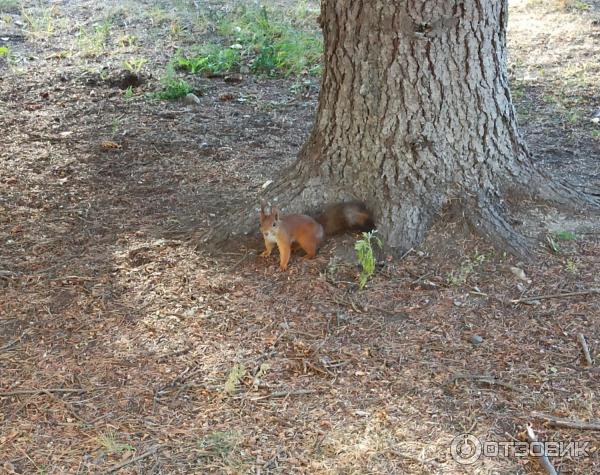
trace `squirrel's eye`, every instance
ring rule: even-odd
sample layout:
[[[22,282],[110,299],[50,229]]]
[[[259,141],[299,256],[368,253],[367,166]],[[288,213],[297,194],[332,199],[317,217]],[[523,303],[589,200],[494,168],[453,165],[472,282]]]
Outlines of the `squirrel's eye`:
[[[276,222],[273,222],[273,225],[271,226],[276,227]]]

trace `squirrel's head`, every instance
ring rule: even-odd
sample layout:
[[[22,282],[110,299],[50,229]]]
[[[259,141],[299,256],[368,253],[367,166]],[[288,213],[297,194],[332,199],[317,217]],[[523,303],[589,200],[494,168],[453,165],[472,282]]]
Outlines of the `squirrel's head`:
[[[265,238],[269,238],[274,237],[274,231],[276,231],[279,225],[279,210],[275,206],[271,207],[270,213],[266,213],[264,208],[264,204],[262,204],[260,214],[260,229]]]

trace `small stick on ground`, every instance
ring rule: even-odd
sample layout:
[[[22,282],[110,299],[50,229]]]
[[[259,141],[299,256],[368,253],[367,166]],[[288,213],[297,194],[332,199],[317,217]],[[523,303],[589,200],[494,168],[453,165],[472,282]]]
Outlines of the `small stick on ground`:
[[[49,391],[44,391],[44,393],[52,399],[59,403],[63,405],[70,411],[73,416],[81,422],[88,425],[92,425],[90,422],[80,416],[77,411],[70,403],[59,398]]]
[[[593,294],[600,294],[600,289],[593,288],[588,290],[562,293],[550,294],[534,296],[527,297],[516,299],[511,300],[511,303],[514,304],[534,301],[537,300],[557,298],[563,298],[575,296],[579,296]]]
[[[263,469],[267,470],[277,462],[277,460],[281,454],[285,453],[285,449],[279,449],[274,456],[265,463],[263,465]]]
[[[0,351],[4,351],[10,348],[18,342],[19,342],[20,338],[17,338],[0,347]]]
[[[248,251],[247,251],[244,256],[232,265],[229,270],[230,272],[235,270],[236,269],[246,261],[250,256],[255,255],[256,255],[256,252]]]
[[[588,366],[593,366],[593,363],[585,337],[581,332],[577,336],[578,341],[581,346]]]
[[[454,383],[460,379],[473,381],[487,384],[491,386],[498,386],[506,388],[516,392],[523,392],[522,390],[513,384],[507,383],[492,376],[473,374],[464,374],[460,373],[455,375],[449,383]]]
[[[53,388],[47,389],[32,389],[28,390],[24,389],[5,392],[0,392],[0,397],[5,397],[19,395],[32,395],[48,393],[80,393],[88,391],[84,389]]]
[[[545,450],[545,446],[543,442],[538,442],[537,437],[530,423],[527,428],[527,437],[529,441],[535,448],[534,453],[536,454],[540,464],[548,475],[557,475],[557,471],[553,466],[548,457]]]
[[[271,398],[275,398],[292,396],[297,395],[303,395],[312,394],[316,392],[315,390],[294,390],[290,391],[273,392],[267,395],[252,399],[254,401]]]
[[[104,473],[107,474],[113,473],[128,465],[135,463],[156,453],[162,446],[156,446],[136,457],[126,460],[110,468]]]
[[[600,431],[600,423],[589,422],[558,417],[538,412],[532,412],[532,416],[546,420],[551,426],[577,429],[582,430],[589,430]]]

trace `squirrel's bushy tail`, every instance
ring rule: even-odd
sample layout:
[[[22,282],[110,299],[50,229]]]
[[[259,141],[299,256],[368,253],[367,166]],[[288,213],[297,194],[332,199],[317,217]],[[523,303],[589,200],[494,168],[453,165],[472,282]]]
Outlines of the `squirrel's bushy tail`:
[[[374,223],[372,215],[363,203],[359,202],[345,202],[331,205],[325,208],[324,210],[316,219],[323,227],[325,235],[331,235],[350,230],[371,231],[374,227]]]

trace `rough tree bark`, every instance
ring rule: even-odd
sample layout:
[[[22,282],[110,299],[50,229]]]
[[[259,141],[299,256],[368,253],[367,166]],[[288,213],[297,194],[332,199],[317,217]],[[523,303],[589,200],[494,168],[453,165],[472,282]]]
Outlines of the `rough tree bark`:
[[[400,252],[420,244],[434,219],[449,205],[460,208],[463,216],[474,229],[500,247],[526,257],[531,243],[513,229],[505,214],[504,197],[510,194],[574,209],[600,206],[599,201],[546,176],[536,168],[518,130],[509,90],[506,67],[507,0],[407,0],[400,2],[385,0],[322,0],[320,19],[324,37],[324,70],[314,128],[293,166],[265,192],[265,199],[277,203],[287,211],[305,211],[326,203],[351,198],[363,200],[374,213],[377,226],[387,246]],[[256,227],[256,215],[244,220],[248,227]]]

